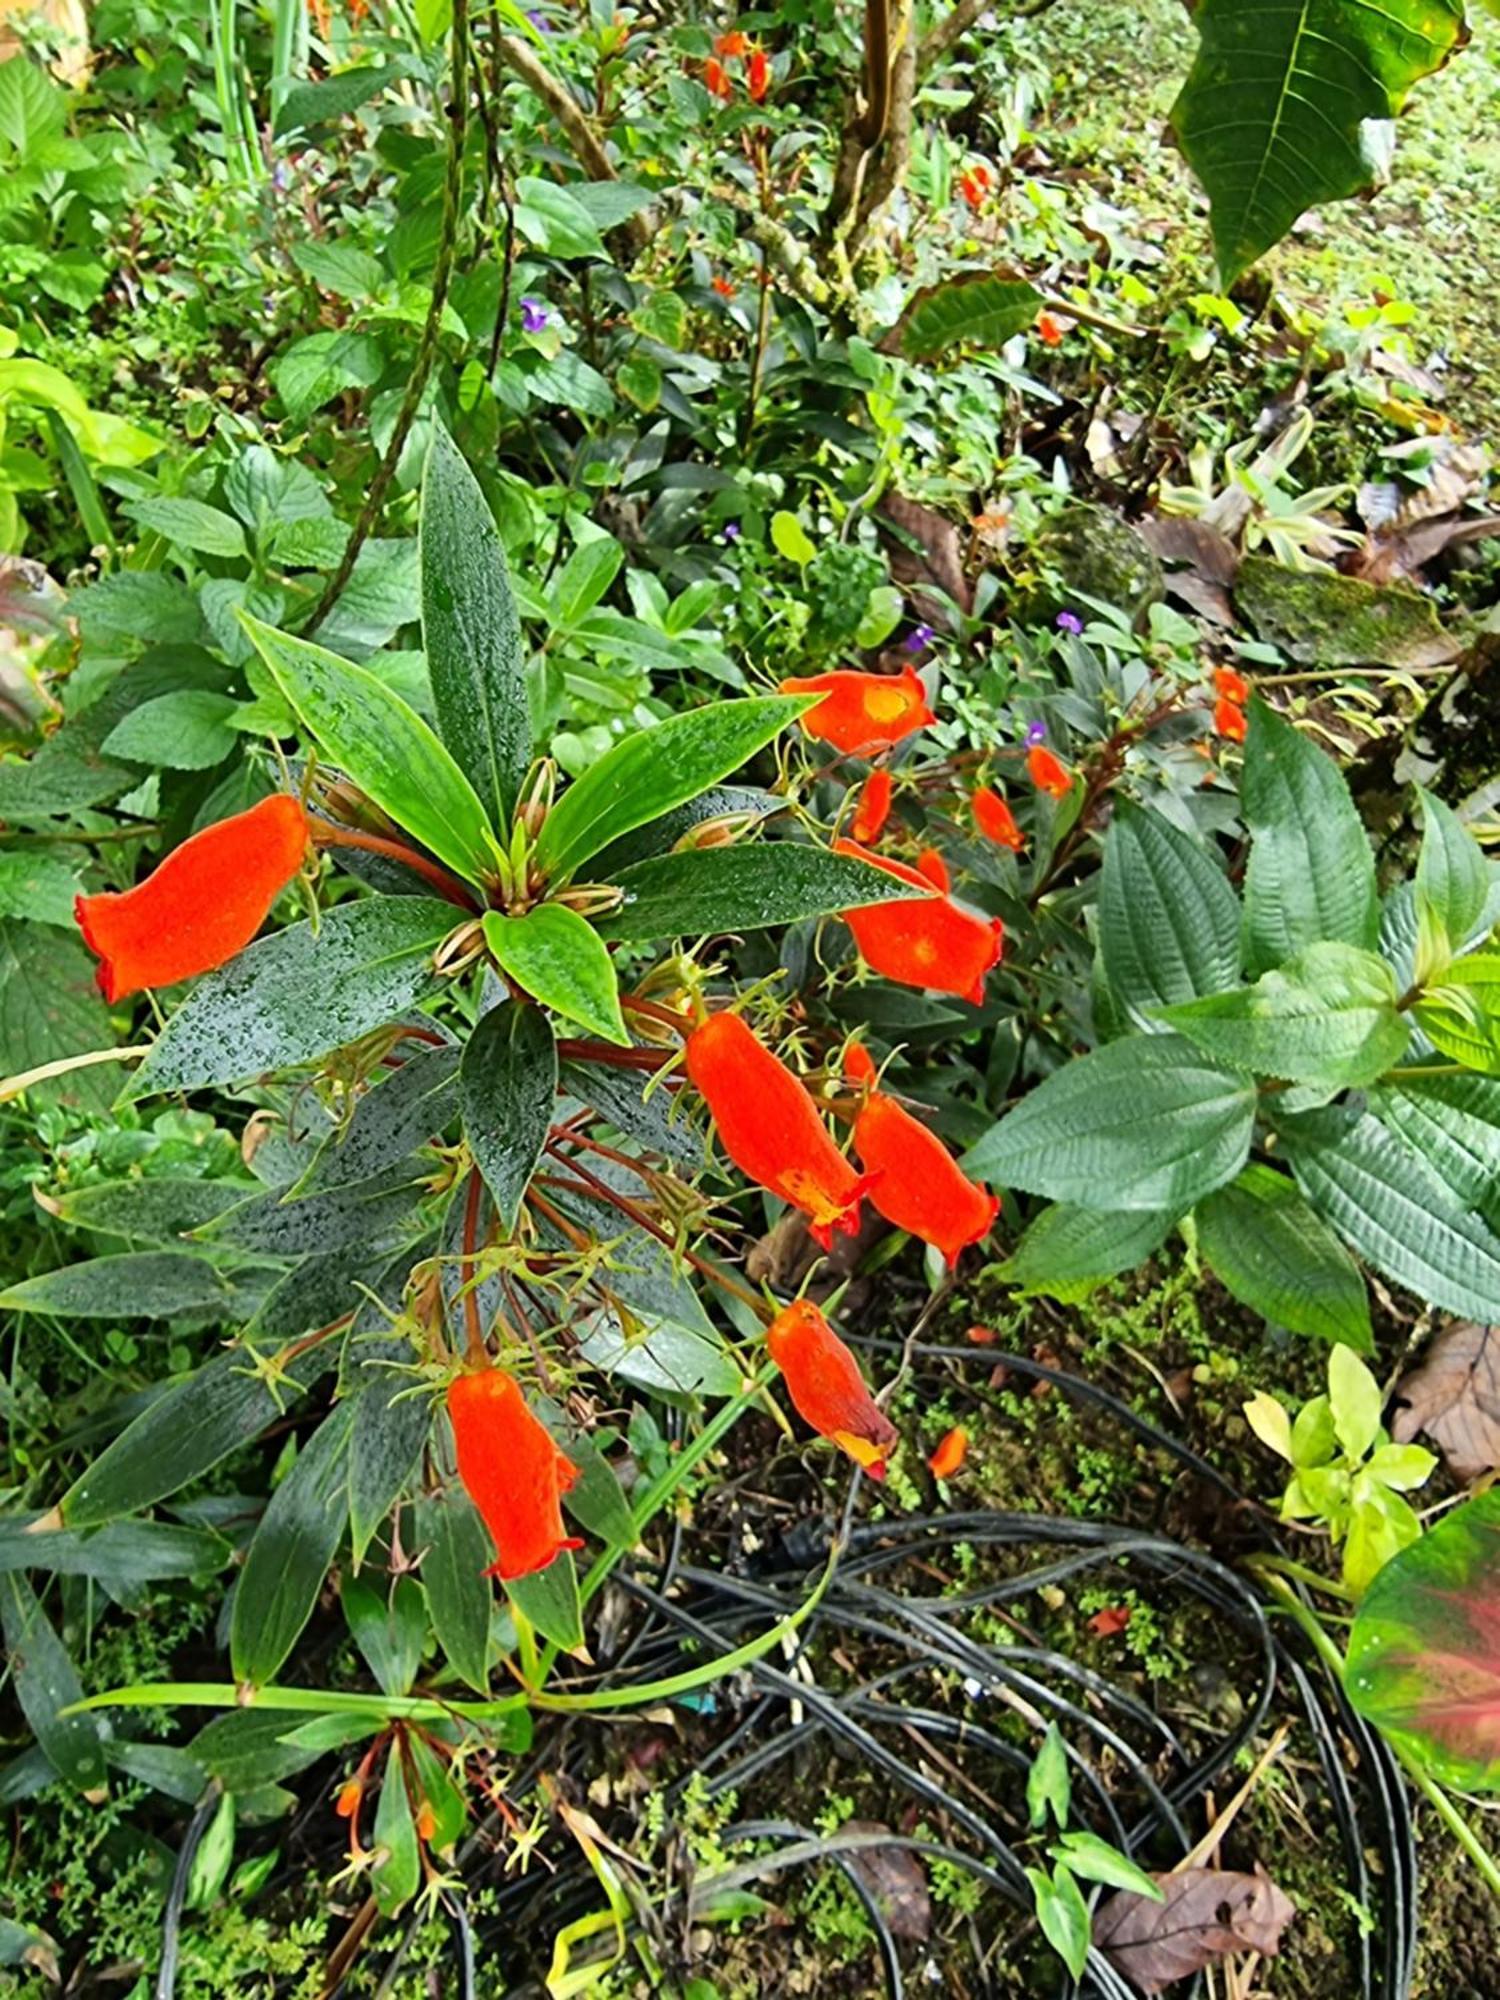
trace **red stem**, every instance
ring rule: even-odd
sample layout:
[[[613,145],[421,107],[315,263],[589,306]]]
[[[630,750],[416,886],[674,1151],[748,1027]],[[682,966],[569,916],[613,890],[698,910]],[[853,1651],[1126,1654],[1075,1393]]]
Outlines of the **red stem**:
[[[481,906],[461,883],[428,857],[398,841],[337,826],[318,820],[312,820],[312,839],[315,846],[356,849],[383,856],[411,869],[428,881],[444,899],[475,914],[480,914]]]

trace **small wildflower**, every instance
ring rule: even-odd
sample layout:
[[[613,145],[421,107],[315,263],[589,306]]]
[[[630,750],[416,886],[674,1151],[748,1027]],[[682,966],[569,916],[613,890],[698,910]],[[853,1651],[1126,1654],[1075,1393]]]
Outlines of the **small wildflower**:
[[[853,935],[861,957],[873,970],[901,985],[954,994],[976,1005],[982,1003],[985,976],[1002,960],[1003,926],[999,918],[987,918],[965,908],[946,895],[936,894],[924,898],[873,904],[840,913]],[[849,840],[835,840],[834,851],[870,863],[904,883],[930,890],[932,879],[918,869],[872,852]]]
[[[1060,346],[1065,336],[1065,331],[1058,318],[1049,312],[1043,311],[1037,316],[1036,327],[1038,335],[1044,344],[1050,347]]]
[[[1034,785],[1043,792],[1056,799],[1065,798],[1072,788],[1073,778],[1067,767],[1048,748],[1036,746],[1029,751],[1027,759],[1028,772]]]
[[[1082,618],[1075,612],[1065,609],[1057,614],[1055,622],[1058,629],[1074,636],[1081,635],[1084,628]]]
[[[975,791],[970,801],[974,822],[983,836],[995,844],[1019,853],[1025,847],[1025,837],[1006,800],[992,788],[984,787]]]
[[[743,32],[736,30],[720,35],[715,41],[713,46],[715,55],[726,60],[745,57],[749,53],[750,47],[749,40]]]
[[[415,1819],[415,1829],[418,1839],[425,1845],[430,1843],[437,1829],[437,1818],[435,1810],[430,1800],[424,1798],[419,1805]]]
[[[838,669],[812,676],[791,677],[780,682],[780,693],[819,693],[823,698],[799,718],[805,734],[848,754],[865,754],[890,747],[935,721],[921,680],[909,665],[899,676]]]
[[[770,62],[765,50],[755,49],[749,56],[746,79],[748,95],[753,102],[761,103],[767,95],[771,78]]]
[[[536,333],[545,329],[549,323],[550,315],[546,307],[537,300],[524,296],[520,301],[523,330],[528,333]]]
[[[967,1431],[961,1425],[947,1432],[931,1455],[928,1461],[929,1468],[936,1479],[947,1480],[960,1470],[966,1458],[969,1441]]]
[[[1233,742],[1243,742],[1247,734],[1247,722],[1244,710],[1226,696],[1221,696],[1214,708],[1214,728],[1219,735]]]
[[[871,772],[863,785],[851,824],[852,838],[864,844],[869,844],[878,838],[886,823],[890,811],[893,781],[889,771],[882,768]]]
[[[1047,734],[1047,728],[1045,722],[1037,720],[1030,723],[1025,731],[1024,742],[1028,748],[1034,748],[1045,743]]]
[[[557,1447],[547,1429],[529,1408],[515,1379],[501,1368],[489,1367],[456,1377],[448,1389],[447,1407],[454,1434],[458,1477],[481,1516],[498,1553],[488,1572],[509,1581],[547,1568],[562,1550],[582,1547],[581,1539],[565,1535],[559,1500],[575,1483],[579,1471]]]
[[[711,289],[720,297],[726,300],[732,300],[736,295],[736,287],[732,282],[720,275],[715,275],[711,281]]]
[[[967,169],[960,177],[958,184],[960,195],[971,210],[977,212],[983,205],[990,191],[992,177],[989,168],[982,163],[976,163]]]
[[[923,653],[936,636],[935,628],[930,623],[922,622],[917,624],[902,642],[904,650],[914,655]]]
[[[710,94],[724,101],[731,99],[733,95],[733,84],[728,72],[721,61],[716,57],[711,57],[704,63],[703,82]]]
[[[1131,1616],[1131,1608],[1126,1606],[1104,1608],[1086,1621],[1091,1629],[1100,1638],[1117,1636],[1128,1627]]]
[[[780,1371],[795,1409],[812,1428],[835,1443],[876,1481],[885,1478],[886,1461],[899,1438],[894,1426],[875,1402],[854,1356],[834,1332],[818,1306],[800,1299],[784,1309],[767,1330],[767,1348]]]
[[[336,1799],[334,1810],[339,1818],[353,1820],[357,1815],[361,1801],[363,1789],[361,1780],[356,1777],[348,1780],[341,1786]]]
[[[733,544],[740,540],[742,532],[741,525],[737,522],[732,521],[725,524],[722,530],[722,538],[726,543]]]
[[[1212,678],[1213,687],[1218,695],[1242,707],[1247,703],[1251,693],[1250,682],[1233,668],[1221,667],[1214,671]]]
[[[861,1164],[872,1177],[868,1199],[881,1216],[940,1251],[951,1269],[964,1248],[988,1235],[1001,1203],[984,1187],[967,1177],[940,1138],[891,1097],[873,1090],[856,1118],[853,1144]]]

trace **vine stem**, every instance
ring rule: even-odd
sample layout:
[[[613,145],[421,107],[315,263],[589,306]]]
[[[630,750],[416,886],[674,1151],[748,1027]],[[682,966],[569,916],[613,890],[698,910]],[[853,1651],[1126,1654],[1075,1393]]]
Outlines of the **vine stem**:
[[[469,96],[469,37],[468,0],[453,0],[448,142],[439,245],[434,265],[431,298],[412,373],[387,449],[375,473],[343,557],[302,631],[308,637],[319,629],[348,584],[359,555],[380,514],[435,363],[445,307],[454,266],[462,200],[463,163]]]

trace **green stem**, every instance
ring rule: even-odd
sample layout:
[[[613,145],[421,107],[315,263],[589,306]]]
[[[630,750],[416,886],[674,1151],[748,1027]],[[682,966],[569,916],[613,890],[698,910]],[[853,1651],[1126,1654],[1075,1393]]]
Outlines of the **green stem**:
[[[133,1685],[86,1697],[61,1713],[73,1713],[109,1707],[176,1707],[253,1708],[281,1712],[367,1716],[375,1721],[400,1720],[439,1722],[456,1716],[473,1721],[497,1720],[525,1706],[528,1698],[521,1693],[491,1701],[442,1700],[434,1697],[377,1695],[285,1687],[247,1689],[234,1683],[158,1683]]]
[[[1492,1893],[1500,1898],[1500,1865],[1470,1826],[1446,1792],[1421,1766],[1415,1754],[1400,1743],[1387,1738],[1401,1763],[1417,1788],[1430,1803],[1474,1864]]]

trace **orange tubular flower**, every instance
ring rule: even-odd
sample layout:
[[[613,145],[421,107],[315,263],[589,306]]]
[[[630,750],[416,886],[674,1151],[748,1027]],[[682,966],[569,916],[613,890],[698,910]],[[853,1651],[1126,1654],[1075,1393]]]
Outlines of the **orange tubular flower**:
[[[946,895],[952,883],[946,862],[936,849],[926,848],[921,851],[916,864],[917,872],[939,892]]]
[[[1065,798],[1072,788],[1073,776],[1065,764],[1049,749],[1041,745],[1035,745],[1028,752],[1027,769],[1033,783],[1038,789],[1056,799]]]
[[[812,1428],[835,1443],[876,1481],[885,1478],[886,1460],[898,1441],[898,1432],[874,1401],[853,1354],[833,1331],[822,1312],[810,1302],[800,1299],[782,1310],[767,1331],[767,1349],[783,1375],[793,1406]]]
[[[884,976],[900,984],[955,994],[979,1005],[982,1001],[985,975],[1001,960],[1004,927],[998,918],[987,918],[962,907],[947,896],[933,895],[926,899],[874,904],[842,913],[865,962]],[[849,840],[836,840],[834,851],[868,862],[904,882],[928,888],[931,881],[918,870],[872,852]]]
[[[851,826],[852,835],[859,842],[868,844],[878,838],[886,823],[890,810],[892,794],[892,778],[889,770],[877,769],[871,773],[863,785]]]
[[[581,1538],[565,1536],[559,1497],[573,1486],[579,1474],[526,1403],[516,1380],[499,1367],[458,1376],[448,1388],[447,1404],[455,1438],[459,1478],[483,1518],[497,1551],[497,1560],[486,1573],[509,1581],[547,1568],[562,1550],[582,1547]]]
[[[720,275],[716,275],[711,281],[711,287],[715,293],[726,300],[732,300],[736,294],[736,288],[734,284]]]
[[[299,872],[307,846],[309,828],[299,800],[279,793],[248,810],[207,827],[179,846],[141,883],[127,892],[77,897],[74,912],[86,943],[100,960],[95,977],[102,993],[111,1002],[149,987],[165,986],[218,967],[252,941],[284,886]]]
[[[830,743],[843,753],[865,753],[890,747],[936,720],[919,677],[909,665],[897,676],[838,669],[814,676],[785,679],[780,684],[781,693],[821,693],[824,698],[800,718],[807,736]]]
[[[747,36],[742,31],[730,31],[718,37],[713,44],[715,55],[726,60],[734,58],[741,58],[749,54],[750,46]]]
[[[1036,322],[1037,333],[1044,344],[1053,347],[1060,345],[1065,337],[1064,330],[1057,318],[1049,312],[1043,310],[1038,316]]]
[[[964,1248],[988,1235],[1000,1208],[999,1199],[965,1175],[940,1139],[892,1098],[874,1091],[856,1116],[853,1143],[861,1164],[871,1176],[870,1200],[881,1216],[941,1251],[951,1269]]]
[[[747,68],[747,91],[751,101],[761,103],[767,95],[771,78],[770,61],[765,51],[757,48],[750,53]]]
[[[813,1239],[828,1250],[835,1228],[852,1235],[858,1230],[859,1203],[868,1186],[834,1143],[807,1088],[758,1039],[738,1014],[724,1012],[712,1015],[688,1036],[685,1047],[687,1073],[707,1103],[726,1154],[748,1177],[806,1214]]]
[[[341,1786],[336,1799],[334,1809],[336,1816],[347,1819],[355,1819],[361,1802],[363,1788],[361,1780],[355,1777],[348,1780]]]
[[[733,84],[729,74],[717,57],[709,57],[704,64],[703,83],[711,95],[726,101],[733,97]]]
[[[844,1075],[847,1082],[862,1089],[876,1082],[877,1072],[875,1063],[863,1044],[856,1042],[849,1046],[844,1059]]]
[[[976,826],[985,837],[995,844],[1019,853],[1025,847],[1025,837],[1005,799],[990,787],[976,789],[971,798],[971,808]]]
[[[982,164],[976,164],[968,169],[960,178],[958,184],[960,194],[967,205],[976,212],[981,208],[989,192],[991,177],[988,167]]]
[[[1233,668],[1222,667],[1214,671],[1212,681],[1216,694],[1240,706],[1246,705],[1251,693],[1250,682]]]
[[[1247,734],[1247,722],[1244,710],[1228,697],[1221,696],[1214,708],[1214,728],[1219,735],[1235,742],[1243,742]]]
[[[936,1478],[944,1480],[951,1478],[962,1466],[966,1458],[969,1441],[967,1432],[961,1425],[947,1432],[928,1459],[929,1468]]]

